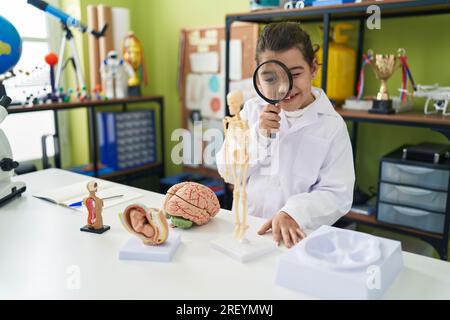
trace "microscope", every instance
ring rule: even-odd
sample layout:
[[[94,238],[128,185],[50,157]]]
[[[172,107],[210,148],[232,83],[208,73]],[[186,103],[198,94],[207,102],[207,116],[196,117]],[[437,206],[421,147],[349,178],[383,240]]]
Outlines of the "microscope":
[[[25,183],[21,182],[14,182],[10,180],[19,164],[12,159],[12,151],[8,140],[1,127],[2,122],[3,122],[8,114],[7,108],[11,102],[11,100],[5,93],[3,85],[0,83],[0,158],[0,207],[16,197],[21,195],[26,189]]]

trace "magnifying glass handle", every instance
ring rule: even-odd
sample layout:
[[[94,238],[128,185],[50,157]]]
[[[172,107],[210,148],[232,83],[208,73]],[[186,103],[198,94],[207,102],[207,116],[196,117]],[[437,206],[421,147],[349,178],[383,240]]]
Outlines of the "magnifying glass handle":
[[[270,139],[275,139],[276,137],[276,133],[270,133],[269,135]],[[273,105],[278,108],[279,108],[278,104]],[[277,114],[279,114],[273,111],[270,111],[272,113]]]

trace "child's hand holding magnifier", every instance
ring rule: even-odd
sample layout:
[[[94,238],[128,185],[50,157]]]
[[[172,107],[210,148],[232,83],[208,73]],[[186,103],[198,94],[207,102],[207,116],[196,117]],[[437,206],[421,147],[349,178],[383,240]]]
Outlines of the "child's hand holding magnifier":
[[[268,104],[263,110],[260,114],[259,119],[259,127],[260,133],[264,136],[268,137],[275,133],[279,130],[281,118],[280,118],[279,114],[281,111],[280,107],[274,105]]]

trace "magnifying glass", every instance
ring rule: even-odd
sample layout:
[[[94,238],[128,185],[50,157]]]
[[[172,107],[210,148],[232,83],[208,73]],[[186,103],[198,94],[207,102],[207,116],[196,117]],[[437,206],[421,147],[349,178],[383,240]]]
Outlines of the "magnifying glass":
[[[269,60],[259,65],[256,69],[253,76],[253,85],[258,95],[265,101],[270,104],[277,106],[279,102],[280,102],[288,97],[293,87],[293,80],[292,75],[288,67],[278,60]],[[273,138],[274,134],[271,134],[271,138]]]

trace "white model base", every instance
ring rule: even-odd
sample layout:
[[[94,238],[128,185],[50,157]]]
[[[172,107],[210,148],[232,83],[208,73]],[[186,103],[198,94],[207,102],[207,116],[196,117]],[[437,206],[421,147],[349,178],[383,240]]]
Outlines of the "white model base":
[[[365,99],[359,100],[353,97],[345,100],[345,104],[342,107],[343,109],[361,111],[367,111],[372,109],[373,104],[373,100],[369,99]],[[413,107],[412,101],[408,100],[405,104],[401,101],[400,97],[391,97],[393,102],[393,106],[392,106],[396,113],[400,113],[404,112],[411,111]]]
[[[274,242],[257,235],[247,234],[242,241],[235,240],[231,234],[211,241],[211,246],[221,252],[241,262],[247,262],[255,259],[274,251],[276,247]]]
[[[350,98],[345,100],[345,104],[341,107],[344,109],[362,111],[367,111],[371,109],[373,104],[373,100],[364,100],[366,99],[359,100],[355,98]]]
[[[119,253],[119,260],[155,261],[153,262],[170,262],[177,249],[181,242],[181,238],[179,234],[171,230],[168,238],[166,242],[161,245],[157,246],[148,246],[143,244],[141,240],[136,237],[130,238],[120,250]]]
[[[380,299],[403,268],[401,242],[376,237],[358,232],[334,228],[327,226],[322,226],[302,241],[294,248],[281,256],[278,265],[275,282],[281,286],[323,299]]]

